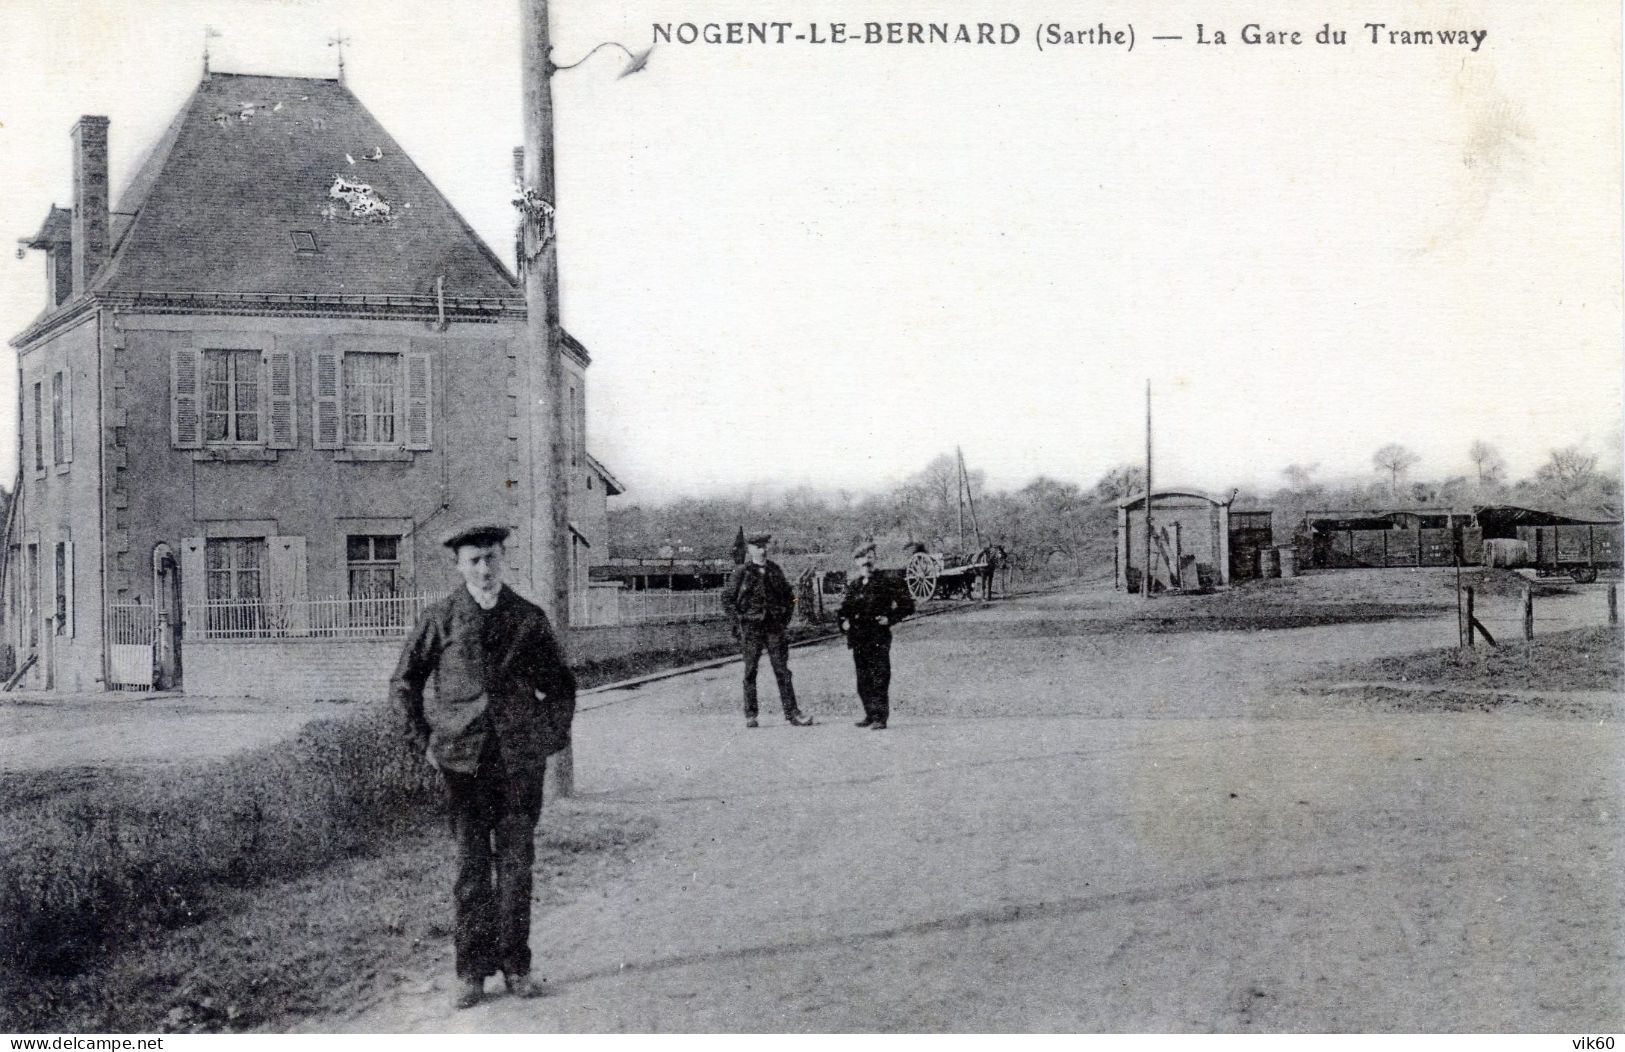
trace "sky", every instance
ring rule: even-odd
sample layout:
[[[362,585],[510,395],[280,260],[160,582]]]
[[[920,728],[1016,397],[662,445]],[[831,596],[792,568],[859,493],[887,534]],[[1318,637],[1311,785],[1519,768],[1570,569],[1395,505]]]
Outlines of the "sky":
[[[1498,445],[1515,476],[1531,473],[1551,448],[1579,442],[1616,462],[1621,413],[1620,8],[1597,0],[1545,6],[1417,0],[1380,4],[1103,3],[1062,27],[1135,27],[1136,47],[1035,45],[1038,25],[1075,5],[1031,4],[553,0],[555,61],[571,62],[605,39],[646,47],[656,22],[811,21],[974,20],[993,11],[1022,30],[1015,46],[658,45],[644,72],[618,80],[622,60],[609,49],[554,79],[562,307],[565,326],[590,348],[589,445],[639,500],[800,483],[862,491],[905,477],[956,446],[998,488],[1043,474],[1088,485],[1114,465],[1143,457],[1144,386],[1153,386],[1157,481],[1216,489],[1278,487],[1287,463],[1319,463],[1321,477],[1374,477],[1370,454],[1392,441],[1415,449],[1423,478],[1467,473],[1473,439]],[[435,0],[5,0],[0,19],[0,229],[24,238],[71,195],[68,131],[81,113],[110,116],[113,198],[198,81],[205,26],[214,26],[213,67],[226,72],[333,76],[339,35],[346,36],[347,84],[500,256],[512,245],[511,149],[522,140],[517,0],[454,4]],[[43,255],[0,264],[0,330],[19,333],[43,307]],[[1488,29],[1481,49],[1369,44],[1366,23]],[[0,350],[0,479],[15,473],[15,355]],[[1261,12],[1307,39],[1296,48],[1235,43],[1241,25]],[[1312,44],[1323,22],[1351,32],[1342,48]],[[1224,48],[1194,43],[1197,22],[1232,38]]]

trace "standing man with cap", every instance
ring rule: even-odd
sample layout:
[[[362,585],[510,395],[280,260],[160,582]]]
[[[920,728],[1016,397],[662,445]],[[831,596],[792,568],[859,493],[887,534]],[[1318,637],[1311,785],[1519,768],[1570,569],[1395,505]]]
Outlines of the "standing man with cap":
[[[724,591],[724,605],[733,616],[743,648],[744,668],[743,689],[746,727],[758,727],[757,673],[761,654],[766,651],[772,667],[785,717],[793,726],[809,726],[815,721],[799,712],[788,662],[788,641],[785,634],[793,612],[794,594],[780,567],[766,558],[766,550],[772,535],[758,532],[747,538],[746,561],[735,569]]]
[[[855,569],[838,612],[839,623],[853,654],[858,693],[866,716],[857,727],[879,730],[886,729],[889,716],[889,701],[891,626],[915,611],[913,597],[899,580],[874,576],[875,550],[874,543],[863,543],[853,551]]]
[[[546,613],[502,584],[504,544],[509,528],[491,523],[474,523],[452,531],[443,539],[465,584],[426,610],[404,649],[391,682],[392,699],[405,715],[409,734],[444,778],[457,857],[454,935],[457,1009],[470,1007],[482,1000],[485,977],[502,971],[510,993],[529,998],[542,992],[531,976],[529,940],[535,827],[540,815],[546,757],[568,746],[577,686],[562,657]],[[426,700],[423,686],[432,678],[433,688]]]

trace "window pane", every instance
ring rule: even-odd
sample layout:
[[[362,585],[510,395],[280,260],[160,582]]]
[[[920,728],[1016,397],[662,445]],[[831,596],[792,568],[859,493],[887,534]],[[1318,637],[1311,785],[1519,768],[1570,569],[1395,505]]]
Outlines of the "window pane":
[[[382,561],[395,561],[398,556],[398,538],[393,536],[379,536],[374,539],[375,559]]]
[[[346,429],[348,442],[362,444],[392,444],[395,440],[395,412],[399,355],[384,353],[349,353],[344,356]]]
[[[351,534],[347,539],[347,559],[351,562],[364,561],[370,558],[370,537]]]

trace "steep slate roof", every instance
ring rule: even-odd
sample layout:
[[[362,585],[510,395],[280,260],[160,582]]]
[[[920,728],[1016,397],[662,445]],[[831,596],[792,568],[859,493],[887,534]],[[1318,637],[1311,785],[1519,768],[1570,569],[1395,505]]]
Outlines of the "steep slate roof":
[[[51,248],[58,244],[71,241],[72,210],[58,207],[53,204],[38,233],[31,238],[20,239],[20,243],[30,248],[41,249]]]
[[[518,298],[522,293],[497,258],[353,94],[337,80],[219,74],[206,77],[155,147],[115,207],[112,257],[93,285],[96,293],[185,292],[341,295],[363,294],[434,295],[437,276],[445,275],[445,298]],[[337,178],[368,185],[388,207],[388,217],[367,214],[364,195],[345,200],[329,195]],[[293,232],[313,231],[318,251],[296,254]]]

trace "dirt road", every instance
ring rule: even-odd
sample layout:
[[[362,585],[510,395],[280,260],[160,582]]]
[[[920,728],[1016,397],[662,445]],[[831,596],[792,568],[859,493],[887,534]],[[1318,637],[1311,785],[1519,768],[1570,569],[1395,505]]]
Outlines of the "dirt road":
[[[774,719],[747,731],[736,711],[737,665],[592,698],[577,722],[578,799],[565,807],[637,807],[660,825],[619,882],[537,917],[534,944],[550,996],[526,1003],[499,996],[467,1013],[445,1009],[446,976],[431,991],[414,984],[353,1018],[317,1020],[310,1029],[522,1031],[1605,1031],[1622,1029],[1620,724],[1490,713],[1389,714],[1291,686],[1307,665],[1438,646],[1454,638],[1454,616],[1256,632],[1116,632],[1122,596],[1038,596],[906,625],[898,632],[892,730],[857,731],[848,655],[832,645],[795,652],[797,684],[821,725],[795,730]]]

